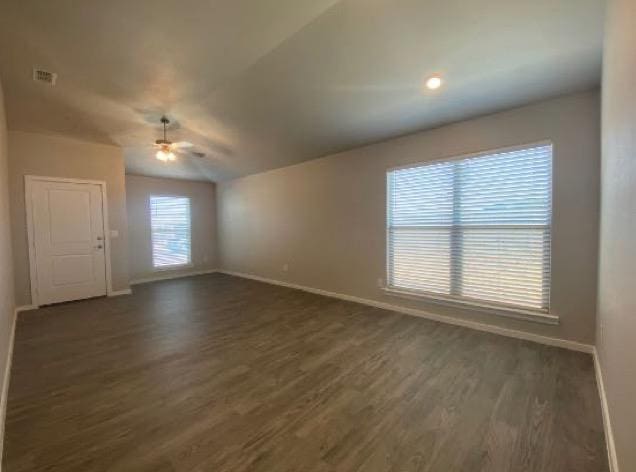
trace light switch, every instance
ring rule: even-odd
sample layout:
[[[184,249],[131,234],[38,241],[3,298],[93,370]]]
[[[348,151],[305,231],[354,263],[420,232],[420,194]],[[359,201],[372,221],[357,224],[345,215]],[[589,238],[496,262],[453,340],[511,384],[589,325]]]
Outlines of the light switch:
[[[119,236],[119,231],[117,230],[110,230],[110,238],[113,239],[118,238]]]

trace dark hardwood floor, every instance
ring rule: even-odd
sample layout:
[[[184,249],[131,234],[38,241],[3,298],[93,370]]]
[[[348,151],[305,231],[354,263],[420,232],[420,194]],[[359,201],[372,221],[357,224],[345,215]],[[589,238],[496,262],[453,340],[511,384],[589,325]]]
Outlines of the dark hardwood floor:
[[[593,472],[608,471],[600,410],[591,356],[429,321],[315,295],[218,274],[136,286],[132,296],[64,304],[19,315],[8,404],[4,458],[4,472],[35,471],[267,471],[274,472],[299,471],[441,471],[549,471]]]

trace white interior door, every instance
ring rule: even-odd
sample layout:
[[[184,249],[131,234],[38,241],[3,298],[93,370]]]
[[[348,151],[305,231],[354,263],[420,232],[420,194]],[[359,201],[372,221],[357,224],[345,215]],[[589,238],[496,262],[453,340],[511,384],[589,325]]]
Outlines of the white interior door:
[[[31,187],[32,219],[37,278],[37,297],[40,305],[101,296],[106,294],[105,247],[104,232],[102,190],[100,185],[88,183],[73,183],[39,180],[33,180]]]

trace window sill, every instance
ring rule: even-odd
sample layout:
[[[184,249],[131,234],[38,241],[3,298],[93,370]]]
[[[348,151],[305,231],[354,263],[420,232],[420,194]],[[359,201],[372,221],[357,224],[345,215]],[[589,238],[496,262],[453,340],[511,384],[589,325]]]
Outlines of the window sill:
[[[167,266],[153,267],[153,272],[165,272],[177,270],[181,270],[194,268],[194,265],[191,263],[187,263],[185,264],[173,265]]]
[[[387,295],[420,301],[458,308],[464,308],[510,318],[550,325],[559,325],[559,316],[544,312],[511,307],[502,306],[485,302],[468,301],[430,294],[426,294],[392,287],[385,287],[382,289]]]

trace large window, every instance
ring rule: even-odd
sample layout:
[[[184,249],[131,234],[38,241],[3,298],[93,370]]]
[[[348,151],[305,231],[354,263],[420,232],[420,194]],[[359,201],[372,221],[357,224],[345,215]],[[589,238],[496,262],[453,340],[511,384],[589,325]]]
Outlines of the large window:
[[[158,269],[189,265],[191,261],[191,226],[190,199],[186,197],[172,196],[150,196],[150,204],[153,266]]]
[[[439,161],[391,170],[388,174],[388,285],[391,289],[458,301],[494,304],[545,312],[549,310],[551,226],[552,144],[542,144],[482,154],[471,157]]]

